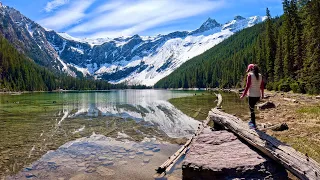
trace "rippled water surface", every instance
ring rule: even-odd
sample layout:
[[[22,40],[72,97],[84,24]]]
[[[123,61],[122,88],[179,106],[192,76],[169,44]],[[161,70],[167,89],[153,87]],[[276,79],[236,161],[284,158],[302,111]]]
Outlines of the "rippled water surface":
[[[126,176],[130,179],[144,179],[154,173],[154,169],[168,158],[168,157],[180,147],[172,143],[178,138],[190,136],[198,126],[199,122],[187,116],[166,101],[171,98],[193,95],[194,92],[184,91],[142,90],[121,90],[119,91],[88,92],[39,93],[0,95],[0,178],[5,176],[9,179],[73,179],[125,179]]]

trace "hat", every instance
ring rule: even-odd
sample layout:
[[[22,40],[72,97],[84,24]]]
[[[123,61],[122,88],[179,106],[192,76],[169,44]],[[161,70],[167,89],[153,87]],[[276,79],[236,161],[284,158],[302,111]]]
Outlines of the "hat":
[[[247,71],[245,72],[248,72],[253,69],[255,65],[253,64],[249,64],[247,68]]]

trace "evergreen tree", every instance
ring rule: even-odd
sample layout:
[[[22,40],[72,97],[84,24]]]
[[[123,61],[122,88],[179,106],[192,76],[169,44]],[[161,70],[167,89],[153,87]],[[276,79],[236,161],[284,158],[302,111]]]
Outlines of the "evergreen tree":
[[[267,7],[266,12],[267,19],[266,22],[266,31],[265,44],[266,51],[265,49],[266,61],[266,65],[267,71],[266,76],[267,80],[272,81],[273,81],[274,77],[274,63],[276,51],[276,46],[274,34],[274,30],[270,13],[269,9]]]
[[[291,0],[290,4],[291,14],[293,25],[291,29],[291,34],[293,37],[293,41],[292,39],[293,45],[292,43],[293,49],[293,60],[294,58],[293,70],[298,73],[298,72],[302,67],[302,44],[301,40],[302,34],[302,26],[300,18],[298,14],[297,0]]]
[[[283,41],[283,48],[284,62],[283,60],[284,69],[283,67],[285,77],[288,78],[292,77],[294,75],[291,73],[293,70],[293,64],[294,62],[292,56],[292,46],[291,25],[292,25],[291,18],[290,2],[288,0],[284,0],[283,2],[284,16],[283,35],[284,36]]]
[[[320,81],[320,23],[319,25],[320,19],[320,4],[319,0],[313,0],[308,3],[305,7],[304,20],[304,39],[306,47],[306,54],[303,65],[303,74],[301,75],[301,79],[306,85],[306,91],[310,93],[320,93],[320,85],[319,87]]]
[[[278,33],[280,33],[278,38],[276,54],[274,70],[275,74],[274,80],[277,81],[278,81],[284,77],[283,70],[283,38],[281,32]]]

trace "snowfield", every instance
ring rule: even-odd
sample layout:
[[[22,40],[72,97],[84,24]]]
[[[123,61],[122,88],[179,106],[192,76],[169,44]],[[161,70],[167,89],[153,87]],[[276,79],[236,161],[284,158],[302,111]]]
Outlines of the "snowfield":
[[[112,62],[95,62],[95,58],[87,59],[80,64],[66,63],[62,63],[75,68],[86,76],[93,76],[98,79],[105,79],[104,75],[108,75],[108,81],[112,83],[119,83],[126,82],[130,84],[140,84],[152,86],[161,79],[167,76],[187,61],[203,53],[218,44],[232,35],[236,32],[252,26],[265,20],[267,17],[252,16],[254,17],[244,18],[237,15],[234,19],[224,24],[220,24],[210,18],[199,28],[193,31],[187,32],[176,32],[165,35],[160,35],[152,37],[141,37],[137,35],[130,37],[108,38],[88,39],[90,38],[82,39],[75,38],[65,33],[58,34],[65,39],[88,44],[92,49],[105,45],[114,47],[119,49],[103,52],[104,59],[113,58]],[[84,50],[79,47],[71,47],[71,52],[76,53],[81,55],[85,55]],[[58,51],[59,55],[65,50],[65,41],[62,48],[53,47]],[[122,50],[127,47],[131,48],[126,51]],[[63,70],[66,71],[65,65]],[[142,48],[147,47],[146,50]],[[151,49],[149,45],[153,47]]]

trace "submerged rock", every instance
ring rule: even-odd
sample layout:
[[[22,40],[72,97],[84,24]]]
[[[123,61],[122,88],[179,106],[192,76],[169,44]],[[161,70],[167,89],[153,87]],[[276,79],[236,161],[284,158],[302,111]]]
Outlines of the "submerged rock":
[[[151,152],[147,152],[149,151],[143,153],[145,154],[143,155],[147,156],[151,156],[155,155]]]
[[[159,152],[160,150],[160,148],[155,148],[151,151],[155,152]]]
[[[119,161],[118,164],[118,165],[122,166],[120,165],[127,165],[129,163],[126,161]]]
[[[23,169],[24,172],[28,172],[33,170],[33,168],[31,167],[27,167]]]
[[[149,163],[150,161],[150,159],[148,158],[144,158],[143,161],[143,163]]]
[[[108,158],[104,156],[100,156],[99,155],[98,160],[102,161],[107,159]]]
[[[133,155],[128,157],[130,158],[128,159],[134,159],[136,157]]]
[[[28,173],[28,174],[25,175],[25,176],[27,179],[35,177],[37,177],[33,174]]]
[[[117,152],[119,153],[126,153],[127,151],[123,149],[122,149]]]
[[[137,151],[136,154],[143,154],[145,152],[141,151]]]
[[[111,176],[115,174],[115,171],[109,168],[101,166],[100,165],[97,169],[97,173],[102,176]]]
[[[123,158],[123,155],[116,155],[116,158]]]
[[[110,166],[114,165],[114,162],[112,161],[106,161],[102,162],[102,165],[105,166]]]
[[[79,167],[85,167],[86,163],[87,162],[83,162],[76,165]]]
[[[89,175],[82,173],[80,174],[78,174],[69,179],[70,180],[85,180],[90,179]]]
[[[96,171],[97,170],[93,167],[89,166],[85,171],[87,173],[92,173]]]

